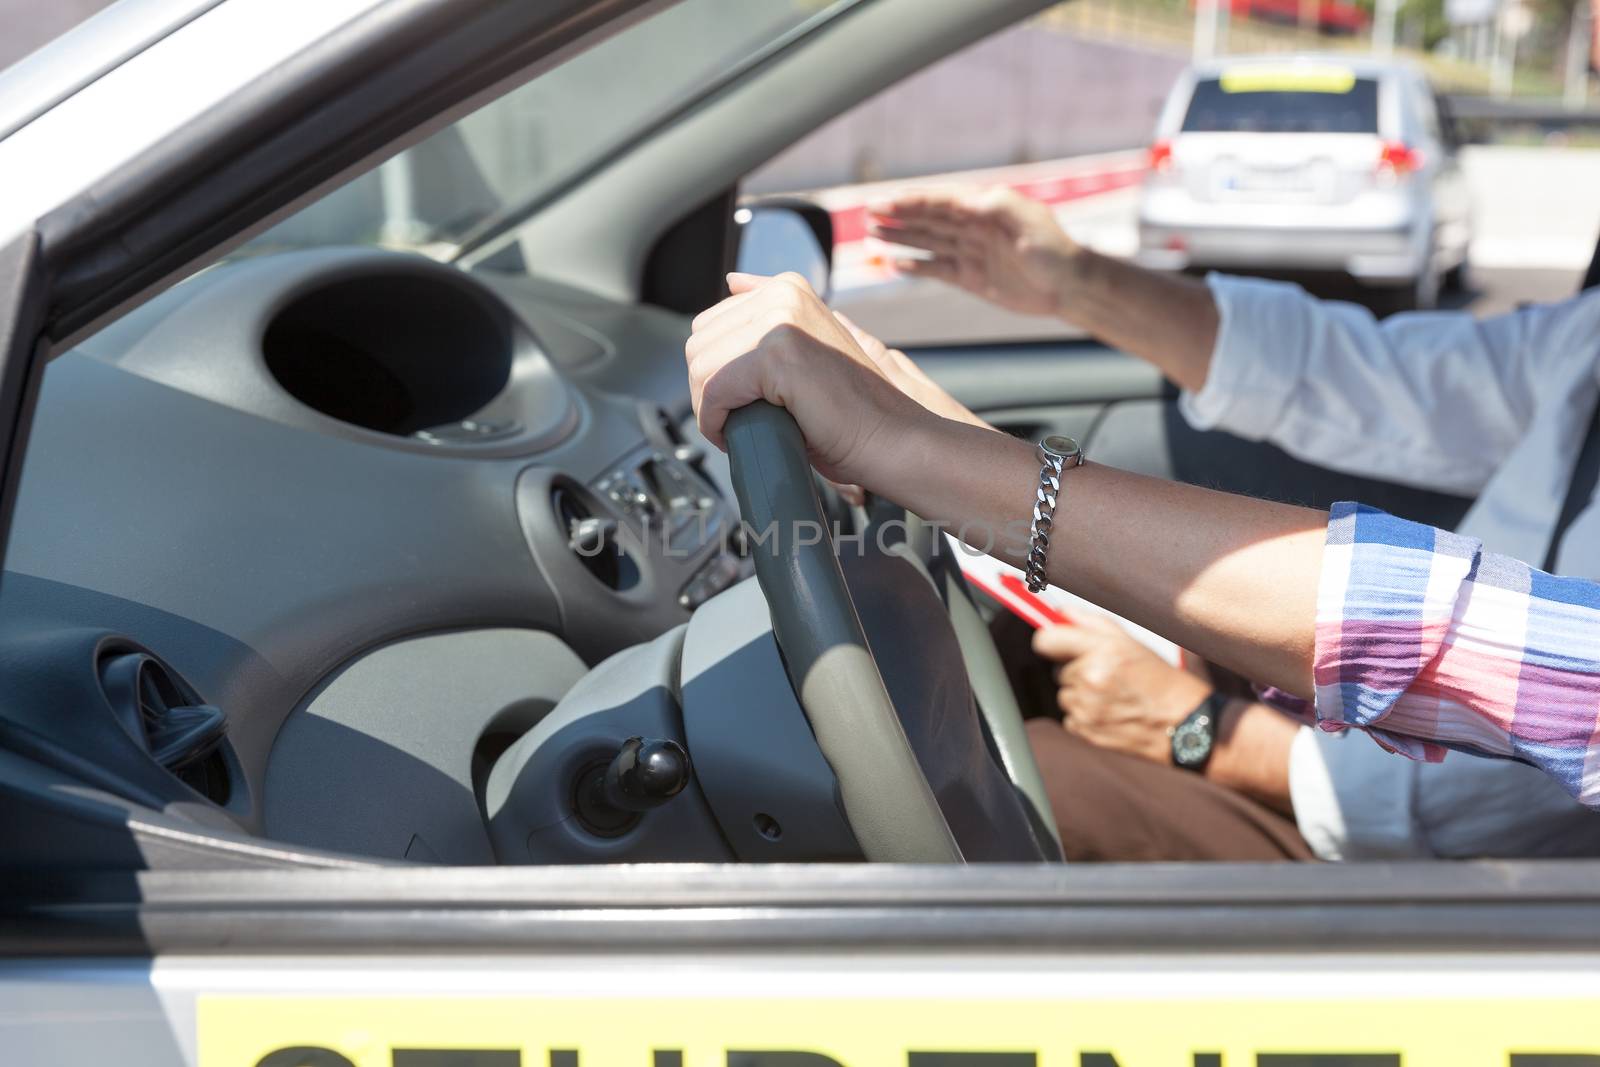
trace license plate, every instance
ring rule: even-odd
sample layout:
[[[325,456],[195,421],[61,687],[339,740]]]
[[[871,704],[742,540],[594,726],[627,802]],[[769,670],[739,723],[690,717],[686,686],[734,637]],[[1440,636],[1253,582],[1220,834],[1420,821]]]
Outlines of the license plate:
[[[1317,177],[1310,168],[1297,167],[1276,169],[1252,168],[1222,173],[1221,182],[1223,191],[1231,193],[1263,193],[1277,195],[1308,195],[1317,192]]]

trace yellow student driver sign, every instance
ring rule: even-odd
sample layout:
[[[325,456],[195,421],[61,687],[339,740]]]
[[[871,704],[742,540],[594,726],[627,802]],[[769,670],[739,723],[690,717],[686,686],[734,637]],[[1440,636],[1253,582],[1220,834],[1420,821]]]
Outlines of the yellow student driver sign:
[[[1591,1067],[1600,1062],[1600,1001],[1470,1000],[1409,1001],[1165,1000],[1132,1001],[652,999],[620,1000],[555,998],[203,996],[198,1001],[199,1067]]]
[[[1219,78],[1220,86],[1225,93],[1288,92],[1343,94],[1352,91],[1356,81],[1355,72],[1348,67],[1320,64],[1258,65],[1250,64],[1225,70]]]

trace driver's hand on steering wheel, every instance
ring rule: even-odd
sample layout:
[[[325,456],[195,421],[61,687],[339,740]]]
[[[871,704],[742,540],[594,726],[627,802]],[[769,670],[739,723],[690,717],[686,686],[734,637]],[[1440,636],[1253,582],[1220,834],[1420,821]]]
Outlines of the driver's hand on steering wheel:
[[[878,372],[892,385],[930,411],[948,419],[988,429],[994,428],[957,400],[929,377],[902,350],[891,348],[878,338],[862,328],[842,312],[834,311],[835,316],[847,329]],[[865,503],[865,495],[858,485],[834,483],[836,490],[850,503],[859,505]]]
[[[929,410],[945,418],[985,428],[993,427],[952,396],[923,372],[903,351],[889,347],[881,340],[863,329],[843,313],[835,311],[835,316],[848,330],[875,367],[891,384]]]
[[[939,418],[895,387],[800,275],[789,273],[770,278],[736,274],[728,278],[733,295],[696,317],[685,349],[691,395],[701,430],[711,442],[725,449],[724,428],[729,412],[762,398],[787,409],[800,427],[815,469],[835,482],[874,488],[883,486],[882,476],[917,460],[907,453],[911,429]]]

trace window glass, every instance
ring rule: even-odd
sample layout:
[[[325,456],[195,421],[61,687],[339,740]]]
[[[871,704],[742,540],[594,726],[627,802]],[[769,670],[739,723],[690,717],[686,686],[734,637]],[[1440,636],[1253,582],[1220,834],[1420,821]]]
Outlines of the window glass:
[[[1079,330],[1055,318],[1015,314],[935,281],[896,277],[882,245],[866,236],[866,205],[876,194],[908,184],[963,182],[1010,185],[1052,205],[1069,232],[1088,245],[1117,254],[1132,254],[1136,234],[1130,224],[1152,132],[1168,88],[1187,65],[1181,54],[1114,47],[1085,35],[1075,4],[1061,4],[942,59],[838,117],[749,175],[741,188],[750,197],[793,192],[819,201],[833,212],[836,235],[833,303],[867,328],[900,345],[1026,340],[1082,336]]]
[[[1376,133],[1378,128],[1377,80],[1357,77],[1343,91],[1309,90],[1234,90],[1222,78],[1198,81],[1182,127],[1184,132],[1271,133]]]
[[[446,252],[482,225],[542,197],[713,84],[730,69],[792,32],[833,16],[842,5],[824,0],[682,0],[489,104],[262,235],[244,249],[247,254],[323,245],[357,243]]]

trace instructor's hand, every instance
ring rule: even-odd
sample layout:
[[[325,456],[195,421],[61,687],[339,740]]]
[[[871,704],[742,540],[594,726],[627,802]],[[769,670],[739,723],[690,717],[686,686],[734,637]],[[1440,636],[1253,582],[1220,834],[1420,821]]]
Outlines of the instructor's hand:
[[[903,460],[896,454],[911,429],[935,418],[888,381],[802,277],[793,273],[767,278],[735,274],[728,278],[733,295],[695,318],[685,350],[692,401],[703,434],[718,447],[725,448],[724,428],[729,412],[761,399],[786,408],[801,428],[813,467],[832,480],[882,492],[878,471],[893,470]]]
[[[897,259],[894,266],[904,274],[941,279],[1014,311],[1033,314],[1061,314],[1068,311],[1084,260],[1083,250],[1060,228],[1050,207],[1003,187],[960,187],[947,189],[912,190],[869,206],[872,235],[886,241],[927,251],[931,259]]]
[[[1210,693],[1210,686],[1200,677],[1170,665],[1111,621],[1087,615],[1071,625],[1047,627],[1036,631],[1032,644],[1036,654],[1059,664],[1057,703],[1065,715],[1064,728],[1096,745],[1161,763],[1170,763],[1170,732]]]

